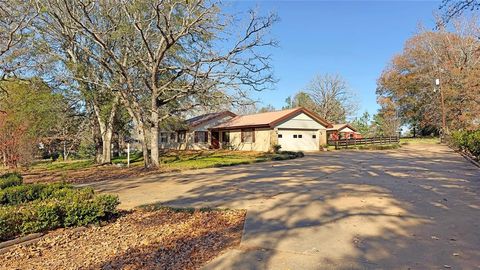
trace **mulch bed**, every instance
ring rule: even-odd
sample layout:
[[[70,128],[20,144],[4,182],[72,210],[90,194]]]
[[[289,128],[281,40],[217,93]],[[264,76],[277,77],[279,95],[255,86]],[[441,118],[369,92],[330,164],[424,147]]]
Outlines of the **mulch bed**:
[[[198,269],[223,251],[240,243],[245,216],[245,210],[210,210],[180,211],[167,208],[162,208],[154,211],[137,210],[124,214],[116,220],[104,226],[91,226],[83,230],[75,229],[60,229],[47,234],[38,242],[25,245],[17,245],[5,253],[0,255],[0,269],[153,269]]]

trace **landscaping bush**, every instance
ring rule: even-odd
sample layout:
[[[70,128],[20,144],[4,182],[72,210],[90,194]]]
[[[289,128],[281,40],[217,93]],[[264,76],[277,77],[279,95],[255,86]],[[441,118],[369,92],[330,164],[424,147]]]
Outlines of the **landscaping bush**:
[[[111,195],[95,195],[92,188],[85,188],[77,189],[67,184],[53,183],[55,184],[34,184],[15,186],[9,187],[0,191],[0,237],[0,241],[6,240],[15,237],[19,235],[43,231],[62,227],[81,226],[98,223],[103,220],[107,220],[117,213],[116,208],[119,203],[118,197]]]
[[[292,151],[280,151],[278,154],[273,157],[272,156],[272,160],[284,160],[293,159],[297,158],[304,157],[304,153],[300,151],[296,152]]]
[[[277,144],[275,144],[274,146],[273,144],[273,149],[274,153],[279,153],[281,148],[281,145]]]
[[[81,198],[89,199],[93,194],[93,190],[89,189],[74,190],[70,185],[61,183],[49,184],[43,184],[30,184],[17,186],[13,186],[0,190],[0,205],[14,205],[28,202],[33,201],[39,199],[56,198],[60,199],[69,196],[80,196],[80,194],[88,194],[92,193],[90,197],[84,196]]]
[[[65,198],[65,200],[51,199],[43,201],[35,201],[27,204],[15,206],[4,206],[0,207],[0,241],[6,240],[24,234],[44,231],[61,227],[83,226],[89,224],[96,224],[103,220],[107,220],[116,214],[116,208],[119,203],[117,196],[109,195],[96,195],[93,199],[85,200],[81,200]]]
[[[98,222],[98,221],[107,219],[116,213],[116,208],[119,203],[117,196],[109,195],[98,195],[94,199],[86,201],[84,200],[78,200],[67,204],[65,208],[65,212],[64,225],[68,227],[69,226],[83,226],[89,224]]]
[[[8,187],[21,185],[23,183],[23,179],[21,175],[18,173],[5,173],[7,174],[0,175],[0,190]]]
[[[301,151],[296,152],[292,151],[280,151],[279,153],[283,155],[292,156],[290,157],[295,158],[304,157],[304,153]]]
[[[477,159],[480,158],[480,130],[475,130],[477,131],[461,131],[453,132],[451,137],[450,139],[450,143],[455,147],[461,149],[459,150],[467,151],[477,158]]]

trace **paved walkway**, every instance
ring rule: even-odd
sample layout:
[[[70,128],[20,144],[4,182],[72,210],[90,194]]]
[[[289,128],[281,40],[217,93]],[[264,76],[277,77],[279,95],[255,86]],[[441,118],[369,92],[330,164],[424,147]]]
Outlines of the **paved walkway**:
[[[176,206],[247,208],[248,213],[241,245],[236,249],[227,252],[207,265],[208,269],[480,269],[480,170],[446,147],[438,145],[416,145],[388,151],[347,151],[312,154],[300,159],[151,176],[140,179],[112,181],[94,184],[98,190],[118,193],[124,208],[157,201]]]

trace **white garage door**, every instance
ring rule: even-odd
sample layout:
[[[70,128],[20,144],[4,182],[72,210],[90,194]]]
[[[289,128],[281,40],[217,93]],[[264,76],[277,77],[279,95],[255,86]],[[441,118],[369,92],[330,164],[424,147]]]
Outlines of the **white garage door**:
[[[318,134],[317,130],[278,130],[278,142],[281,146],[281,150],[296,151],[317,151],[319,148],[319,141]]]

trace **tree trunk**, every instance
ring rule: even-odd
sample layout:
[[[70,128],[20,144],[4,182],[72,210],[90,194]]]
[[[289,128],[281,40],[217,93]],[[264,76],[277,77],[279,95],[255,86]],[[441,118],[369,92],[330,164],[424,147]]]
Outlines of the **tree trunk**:
[[[159,160],[159,147],[158,143],[159,135],[159,122],[158,124],[159,118],[158,107],[156,103],[156,99],[152,99],[152,106],[151,121],[152,123],[150,132],[151,138],[150,137],[151,151],[151,162],[152,167],[157,168],[159,168],[160,165]]]
[[[101,164],[111,164],[111,145],[113,133],[114,123],[115,118],[117,111],[118,106],[120,102],[120,98],[117,94],[114,98],[112,106],[109,116],[107,120],[102,119],[102,117],[100,113],[100,109],[94,97],[93,106],[94,110],[100,130],[102,141],[102,151]]]
[[[102,163],[102,158],[103,146],[102,148],[103,143],[102,141],[100,129],[98,125],[98,123],[94,117],[91,117],[92,132],[92,136],[95,148],[95,163],[99,164]]]
[[[151,164],[150,159],[148,148],[148,138],[145,127],[140,106],[133,100],[129,100],[126,95],[122,95],[122,100],[128,112],[132,119],[134,124],[134,128],[138,139],[142,147],[143,156],[144,160],[144,167],[149,168]]]
[[[64,139],[63,144],[63,160],[66,161],[68,157],[67,146],[66,147],[66,142]]]
[[[102,164],[110,164],[111,162],[111,150],[112,135],[113,133],[112,129],[107,129],[103,135],[102,133]]]
[[[120,138],[120,134],[117,133],[115,137],[116,137],[116,139],[112,139],[113,150],[112,152],[113,158],[118,158],[120,156],[121,150]]]
[[[95,149],[95,161],[97,164],[101,164],[102,162],[102,158],[103,146],[102,148],[103,143],[101,137],[97,135],[94,139]]]
[[[150,159],[150,157],[148,149],[148,138],[143,122],[139,121],[139,116],[133,112],[134,111],[127,107],[127,110],[132,118],[132,119],[134,123],[134,128],[139,140],[142,147],[143,156],[144,160],[144,166],[145,168],[149,168],[151,164]]]
[[[144,166],[145,168],[149,168],[151,166],[150,157],[148,149],[148,144],[147,135],[143,126],[143,124],[139,123],[134,125],[138,135],[138,138],[142,147],[142,150],[144,162]]]

